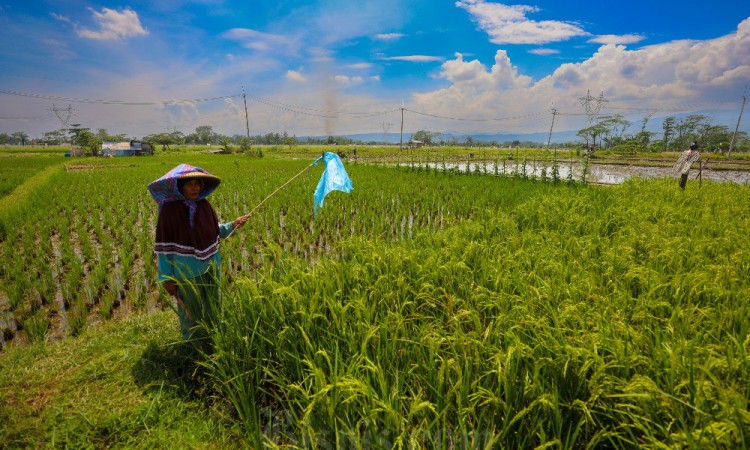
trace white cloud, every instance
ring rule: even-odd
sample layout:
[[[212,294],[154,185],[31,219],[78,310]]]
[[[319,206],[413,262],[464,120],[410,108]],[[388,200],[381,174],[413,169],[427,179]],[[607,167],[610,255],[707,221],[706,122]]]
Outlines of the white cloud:
[[[456,2],[456,6],[467,10],[478,24],[480,29],[486,32],[490,37],[490,41],[496,44],[541,44],[566,40],[574,37],[590,35],[575,23],[556,21],[534,21],[527,18],[525,14],[539,11],[537,7],[522,5],[515,5],[509,6],[504,4],[487,2],[483,0],[460,0]]]
[[[481,131],[549,131],[551,116],[549,109],[553,103],[560,113],[555,120],[555,130],[580,129],[581,116],[564,113],[582,113],[579,98],[589,91],[596,97],[602,91],[612,106],[633,107],[636,117],[644,109],[698,104],[707,109],[722,106],[733,111],[735,121],[744,86],[750,83],[750,19],[741,23],[736,33],[706,41],[683,40],[631,49],[611,41],[585,60],[560,66],[555,72],[537,82],[520,71],[505,51],[498,51],[491,62],[465,53],[446,58],[418,55],[372,58],[376,66],[388,60],[433,63],[441,88],[430,88],[430,81],[414,85],[412,95],[404,89],[394,90],[391,78],[382,85],[390,90],[372,93],[380,78],[368,63],[336,64],[336,47],[286,34],[290,27],[277,34],[237,28],[222,35],[236,42],[235,48],[225,49],[219,54],[235,56],[203,61],[180,59],[180,50],[154,64],[153,56],[140,52],[134,59],[149,66],[148,72],[101,77],[102,67],[79,69],[81,80],[98,75],[97,82],[74,88],[60,88],[55,79],[41,80],[42,86],[17,89],[81,98],[140,100],[208,98],[224,94],[238,94],[240,86],[250,87],[247,93],[278,102],[323,111],[383,111],[398,107],[404,99],[408,109],[446,117],[477,118],[483,121],[449,121],[407,113],[405,130],[455,131],[459,127]],[[162,107],[130,108],[76,103],[77,120],[93,129],[104,128],[113,133],[124,132],[137,136],[174,129],[189,133],[198,125],[212,124],[218,133],[245,133],[245,118],[240,98],[217,102],[178,103]],[[369,121],[357,120],[342,114],[328,124],[323,117],[274,107],[248,99],[252,133],[286,130],[297,135],[373,131],[381,123],[398,122],[400,115],[377,117]],[[287,57],[293,51],[316,57],[320,65]],[[550,50],[536,45],[522,49],[538,54],[552,54]],[[67,43],[57,51],[64,56],[66,47],[80,53],[86,49]],[[243,44],[267,49],[261,53],[242,51]],[[41,126],[40,131],[47,131],[60,125],[51,117],[52,123]],[[463,5],[489,5],[484,1],[462,0]],[[55,48],[54,42],[48,40],[37,49]],[[15,115],[35,115],[35,111],[19,109]],[[520,21],[533,10],[520,7]],[[59,21],[73,23],[64,16],[55,16]],[[513,120],[488,121],[492,118],[518,118]],[[375,33],[370,30],[359,37],[370,37]]]
[[[59,14],[52,12],[49,14],[54,18],[61,21],[68,23],[72,25],[75,25],[75,23],[69,18],[60,14]]]
[[[625,35],[605,35],[597,36],[589,40],[590,43],[607,44],[621,45],[638,43],[646,38],[640,35],[634,34],[627,34]]]
[[[558,54],[560,53],[558,50],[546,48],[536,48],[538,49],[533,49],[528,51],[528,53],[534,54],[542,56],[546,56],[554,54]]]
[[[360,84],[362,84],[364,81],[363,77],[359,76],[354,76],[352,77],[344,75],[335,75],[334,80],[339,84],[345,86],[350,86]]]
[[[561,86],[587,84],[615,97],[636,99],[640,102],[682,102],[703,99],[710,100],[712,95],[727,95],[730,89],[742,86],[750,81],[750,18],[739,24],[737,33],[707,41],[680,40],[629,51],[624,46],[604,45],[588,60],[580,64],[562,66],[550,77]]]
[[[405,36],[404,34],[398,33],[386,33],[382,34],[378,34],[373,37],[377,40],[388,41],[392,41],[397,40]]]
[[[445,60],[441,57],[422,55],[410,55],[408,56],[382,57],[381,59],[386,60],[392,60],[414,62],[437,62]]]
[[[301,72],[292,70],[288,70],[286,73],[286,79],[291,81],[300,82],[306,82],[307,80],[306,78]]]
[[[147,35],[148,31],[142,26],[136,12],[129,9],[118,11],[103,7],[101,13],[89,8],[93,15],[94,21],[98,24],[99,28],[95,30],[77,26],[76,31],[78,35],[85,38],[101,40],[121,40],[125,38],[143,35]],[[55,15],[55,17],[61,20],[66,20],[61,16]]]
[[[542,131],[550,126],[548,110],[552,103],[562,113],[582,113],[579,98],[589,91],[597,97],[602,91],[610,106],[635,109],[633,121],[640,121],[648,108],[661,109],[698,105],[705,109],[724,107],[726,99],[736,99],[750,80],[750,18],[739,24],[737,33],[711,40],[702,41],[680,40],[629,51],[622,45],[604,45],[589,59],[580,63],[562,65],[553,74],[536,82],[518,72],[504,51],[498,51],[493,65],[489,68],[476,60],[465,61],[461,54],[442,64],[439,76],[450,82],[447,87],[413,96],[413,108],[443,117],[520,118],[517,120],[499,121],[493,126],[516,131]],[[582,126],[580,115],[560,114],[555,123],[555,128],[572,129]],[[456,126],[455,121],[430,125],[435,129],[448,129]],[[489,125],[485,122],[468,123],[464,126],[486,130]]]
[[[221,37],[237,42],[245,48],[264,53],[272,53],[289,55],[298,53],[298,40],[292,37],[278,34],[265,33],[246,28],[233,28],[223,33]]]

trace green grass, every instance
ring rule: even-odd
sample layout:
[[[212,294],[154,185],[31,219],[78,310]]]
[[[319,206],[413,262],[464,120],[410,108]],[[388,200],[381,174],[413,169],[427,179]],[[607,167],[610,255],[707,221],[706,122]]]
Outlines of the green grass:
[[[32,157],[14,156],[0,154],[0,199],[9,194],[15,189],[27,182],[28,179],[52,165],[60,164],[64,159],[58,155],[43,156],[41,155]]]
[[[156,208],[144,186],[181,161],[199,165],[222,177],[222,186],[210,199],[224,221],[245,213],[313,159],[313,152],[294,162],[270,150],[264,159],[235,155],[173,154],[142,158],[76,159],[74,163],[97,168],[52,173],[27,194],[10,221],[12,232],[0,248],[7,264],[0,268],[1,288],[19,304],[11,311],[27,328],[28,348],[12,343],[0,355],[0,406],[0,441],[12,447],[168,447],[283,446],[468,447],[747,448],[750,314],[750,252],[745,244],[750,217],[747,186],[706,182],[680,190],[674,180],[631,180],[619,186],[600,188],[568,183],[456,173],[417,166],[377,166],[348,162],[347,169],[356,186],[351,194],[332,193],[316,217],[312,215],[312,193],[323,167],[311,169],[263,206],[241,232],[222,243],[222,271],[226,281],[221,319],[210,332],[215,350],[208,359],[175,344],[178,334],[175,314],[161,312],[98,325],[92,318],[108,318],[120,292],[137,310],[156,289],[151,255]],[[68,339],[49,343],[45,330],[60,314],[68,314]],[[70,302],[67,312],[48,304],[49,290],[54,283]],[[38,284],[53,269],[59,274]]]
[[[70,146],[50,146],[46,147],[32,146],[0,146],[0,155],[19,156],[29,156],[27,155],[41,156],[46,155],[63,157],[66,152],[67,154],[70,150]]]
[[[196,351],[179,342],[179,333],[176,316],[170,311],[130,317],[122,322],[87,328],[81,336],[56,342],[39,343],[26,347],[7,348],[0,356],[0,448],[242,448],[242,437],[223,400],[216,398],[202,371],[195,363]]]
[[[746,412],[750,361],[746,344],[750,339],[750,277],[750,256],[741,230],[749,229],[745,186],[708,184],[701,190],[682,192],[669,180],[652,181],[634,180],[609,189],[554,189],[542,195],[532,190],[516,192],[515,202],[502,209],[489,208],[439,232],[418,231],[414,238],[389,245],[360,236],[339,241],[337,255],[310,266],[306,261],[282,255],[273,268],[259,269],[251,279],[240,279],[226,297],[223,313],[211,332],[216,352],[207,365],[226,398],[233,402],[252,442],[281,447],[311,442],[328,446],[393,444],[421,448],[469,445],[508,448],[556,447],[561,448],[615,447],[748,448],[750,417]],[[268,423],[283,423],[284,433],[266,433]]]
[[[9,164],[0,173],[3,177],[0,186],[0,242],[6,235],[10,222],[19,222],[25,220],[28,216],[25,206],[34,191],[42,189],[48,184],[51,177],[63,169],[57,158],[5,158]]]

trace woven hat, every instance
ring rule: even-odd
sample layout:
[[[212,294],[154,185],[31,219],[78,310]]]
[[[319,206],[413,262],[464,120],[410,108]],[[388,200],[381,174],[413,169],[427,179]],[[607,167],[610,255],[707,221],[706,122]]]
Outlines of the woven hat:
[[[160,208],[165,203],[171,201],[181,201],[186,199],[181,191],[181,185],[191,179],[199,179],[204,183],[198,198],[199,200],[205,198],[214,191],[221,182],[220,178],[217,177],[200,168],[186,164],[180,164],[158,179],[152,182],[148,185],[148,189],[154,199],[158,204]]]
[[[182,190],[182,186],[188,181],[192,179],[199,179],[202,183],[202,191],[210,192],[216,189],[221,182],[220,178],[217,177],[206,172],[195,171],[191,171],[186,173],[180,174],[177,178],[180,191]]]

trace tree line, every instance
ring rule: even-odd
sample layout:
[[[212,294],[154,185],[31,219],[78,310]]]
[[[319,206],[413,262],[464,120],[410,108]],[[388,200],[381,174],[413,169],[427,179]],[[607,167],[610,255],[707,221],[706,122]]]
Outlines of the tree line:
[[[725,125],[712,125],[708,116],[695,114],[679,118],[670,116],[663,119],[661,136],[657,133],[646,129],[650,116],[645,117],[639,124],[638,131],[626,133],[634,124],[619,114],[600,116],[595,122],[578,131],[577,135],[588,149],[606,149],[631,152],[647,151],[654,152],[685,150],[693,142],[697,142],[702,150],[723,152],[728,151],[735,133]],[[385,142],[365,142],[341,136],[313,137],[299,138],[286,132],[272,132],[252,136],[242,135],[227,136],[216,133],[211,125],[200,125],[193,133],[185,134],[180,131],[165,132],[146,135],[141,139],[168,150],[173,145],[218,145],[223,147],[238,146],[242,150],[248,150],[254,145],[295,145],[299,144],[324,145],[381,144]],[[109,134],[104,128],[93,132],[88,128],[73,125],[69,128],[44,133],[43,138],[32,141],[25,132],[0,133],[0,145],[52,145],[71,144],[94,154],[98,153],[103,142],[119,142],[132,140],[126,134]],[[420,142],[427,146],[442,145],[487,146],[538,147],[544,145],[537,142],[513,140],[501,143],[480,141],[468,136],[461,139],[438,132],[420,130],[411,135],[411,140]],[[750,151],[750,143],[747,132],[739,132],[736,137],[734,151]],[[581,142],[571,142],[563,145],[567,147],[580,146]]]
[[[696,142],[701,149],[718,152],[728,151],[735,133],[726,126],[720,125],[712,125],[708,116],[697,114],[689,115],[681,119],[671,116],[664,118],[662,125],[662,134],[659,139],[656,132],[645,130],[651,116],[645,117],[640,124],[639,132],[629,134],[625,134],[632,124],[620,114],[601,116],[596,123],[580,130],[577,135],[583,139],[587,147],[621,150],[626,150],[631,152],[642,151],[660,152],[667,151],[679,151],[689,148],[691,143]],[[739,131],[735,144],[735,149],[741,151],[748,151],[750,146],[747,133]]]

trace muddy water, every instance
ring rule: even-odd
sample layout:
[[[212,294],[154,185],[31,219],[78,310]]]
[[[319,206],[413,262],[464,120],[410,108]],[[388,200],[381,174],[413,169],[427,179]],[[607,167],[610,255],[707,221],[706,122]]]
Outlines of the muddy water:
[[[674,177],[671,167],[659,167],[632,165],[606,164],[589,164],[586,176],[586,181],[591,183],[606,184],[620,184],[632,177],[651,178]],[[538,179],[544,176],[548,179],[552,178],[553,167],[551,163],[544,165],[539,163],[527,162],[525,166],[521,163],[507,162],[503,165],[499,163],[496,168],[494,163],[488,161],[487,165],[480,163],[473,163],[445,164],[446,170],[468,171],[482,173],[486,170],[487,174],[515,175]],[[744,170],[716,170],[709,168],[700,171],[696,167],[690,171],[690,180],[699,176],[703,179],[721,182],[731,182],[750,185],[750,171]],[[558,162],[557,169],[559,179],[565,180],[571,177],[576,181],[582,181],[584,166],[579,162]],[[427,165],[433,169],[442,170],[444,166],[440,163],[431,163]]]
[[[673,177],[672,169],[667,167],[628,166],[605,164],[595,164],[589,166],[589,174],[587,177],[589,181],[593,182],[609,184],[619,184],[632,177],[636,176],[644,178],[654,178]],[[691,170],[690,175],[691,180],[699,176],[703,179],[719,182],[732,182],[740,184],[750,184],[750,171],[728,170],[714,170],[709,168],[701,171],[697,169]]]
[[[11,313],[8,313],[0,317],[0,349],[2,349],[8,340],[12,339],[17,331],[17,325]]]

